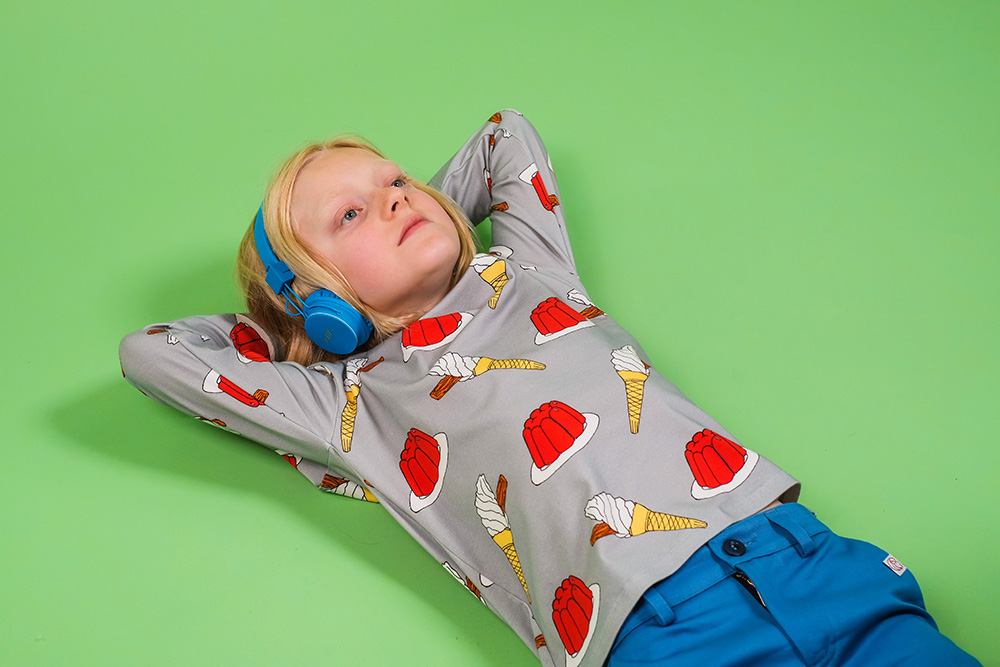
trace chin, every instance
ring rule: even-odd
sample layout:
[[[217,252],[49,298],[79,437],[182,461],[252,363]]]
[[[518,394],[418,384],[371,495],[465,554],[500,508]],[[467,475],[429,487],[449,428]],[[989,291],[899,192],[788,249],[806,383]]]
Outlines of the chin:
[[[450,276],[461,255],[461,247],[457,239],[442,235],[429,236],[413,250],[415,256],[419,256],[420,262],[426,270],[437,273],[436,269],[445,272]]]

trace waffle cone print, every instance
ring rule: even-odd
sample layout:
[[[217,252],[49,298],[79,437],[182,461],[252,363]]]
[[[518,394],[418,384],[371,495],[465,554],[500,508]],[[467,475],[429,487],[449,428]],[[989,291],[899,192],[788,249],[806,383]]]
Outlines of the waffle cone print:
[[[706,499],[735,489],[746,480],[759,460],[759,455],[709,429],[704,429],[694,435],[686,445],[685,457],[695,478],[691,492],[694,499]]]
[[[571,575],[565,579],[555,593],[552,604],[552,619],[566,652],[566,667],[576,667],[582,661],[594,632],[597,623],[600,599],[600,586],[596,583],[588,586],[578,577]]]
[[[598,428],[599,418],[595,413],[582,413],[561,401],[549,401],[533,411],[524,425],[522,436],[532,458],[530,477],[534,484],[539,485],[549,478],[575,454],[588,444]]]
[[[612,535],[625,539],[654,531],[673,531],[687,529],[705,528],[709,524],[700,520],[651,510],[639,503],[602,492],[591,498],[586,505],[585,512],[586,516],[598,522],[593,531],[591,538],[591,546],[600,538]]]
[[[483,525],[499,548],[503,551],[522,586],[530,603],[531,598],[514,542],[508,519],[504,507],[504,500],[506,493],[506,480],[502,475],[499,479],[496,493],[490,486],[484,475],[480,475],[477,480],[475,503],[476,509]]]
[[[360,386],[356,384],[345,387],[346,402],[341,414],[341,431],[342,447],[344,452],[350,452],[357,412],[357,398],[360,393]]]

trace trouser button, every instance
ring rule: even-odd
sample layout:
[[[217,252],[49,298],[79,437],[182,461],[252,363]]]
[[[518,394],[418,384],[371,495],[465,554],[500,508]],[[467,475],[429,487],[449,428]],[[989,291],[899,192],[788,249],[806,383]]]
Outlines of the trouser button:
[[[738,557],[744,555],[746,551],[746,547],[745,544],[738,540],[734,539],[728,539],[723,542],[722,548],[725,553],[731,556]]]

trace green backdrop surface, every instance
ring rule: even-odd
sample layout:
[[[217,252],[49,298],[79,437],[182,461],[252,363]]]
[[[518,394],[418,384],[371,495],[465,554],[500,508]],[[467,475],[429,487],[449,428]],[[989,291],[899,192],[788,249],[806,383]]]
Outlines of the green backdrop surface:
[[[763,453],[803,481],[802,501],[838,532],[882,545],[913,570],[943,631],[987,664],[998,664],[1000,455],[998,253],[1000,249],[1000,5],[992,2],[693,3],[399,2],[22,3],[4,9],[0,27],[0,136],[5,306],[2,419],[5,456],[0,483],[0,663],[7,665],[288,665],[294,664],[531,665],[530,650],[375,506],[319,493],[272,453],[160,407],[125,384],[117,364],[120,336],[151,322],[242,308],[231,278],[235,249],[271,174],[284,156],[306,141],[344,132],[362,132],[414,174],[429,176],[493,110],[516,107],[535,123],[551,151],[580,271],[594,301],[638,336],[656,367],[750,447]]]

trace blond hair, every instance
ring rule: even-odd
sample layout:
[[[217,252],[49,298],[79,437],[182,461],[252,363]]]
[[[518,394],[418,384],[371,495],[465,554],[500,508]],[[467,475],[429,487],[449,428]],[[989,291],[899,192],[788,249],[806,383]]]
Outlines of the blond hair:
[[[290,287],[303,300],[316,289],[329,289],[356,309],[373,324],[374,332],[364,348],[371,347],[412,323],[422,314],[392,316],[375,310],[363,302],[342,272],[328,259],[302,239],[293,226],[291,211],[292,192],[299,174],[306,165],[321,154],[344,148],[354,148],[366,150],[383,159],[385,155],[362,137],[338,137],[325,142],[311,144],[291,155],[280,168],[266,191],[263,206],[264,227],[275,254],[286,263],[296,276]],[[279,358],[308,365],[321,361],[335,361],[341,357],[324,350],[311,341],[305,331],[303,318],[291,316],[286,310],[285,298],[277,296],[266,283],[265,267],[256,251],[252,221],[240,244],[236,268],[237,281],[246,300],[249,315],[269,332],[282,349],[275,351]],[[457,204],[448,196],[425,184],[407,177],[410,183],[436,200],[449,215],[458,232],[461,250],[449,287],[453,287],[467,270],[476,251],[475,242],[468,219]]]

